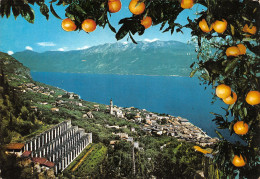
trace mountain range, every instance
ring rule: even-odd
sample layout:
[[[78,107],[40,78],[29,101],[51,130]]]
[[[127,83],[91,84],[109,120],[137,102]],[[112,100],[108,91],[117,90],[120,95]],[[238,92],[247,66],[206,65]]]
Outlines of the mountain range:
[[[178,41],[155,41],[153,42],[139,41],[138,44],[116,42],[118,43],[109,43],[91,47],[87,49],[61,52],[59,51],[50,51],[39,53],[32,51],[28,51],[18,52],[12,55],[14,57],[34,72],[52,72],[75,73],[109,74],[136,75],[167,75],[188,76],[191,71],[189,67],[196,58],[195,47]]]

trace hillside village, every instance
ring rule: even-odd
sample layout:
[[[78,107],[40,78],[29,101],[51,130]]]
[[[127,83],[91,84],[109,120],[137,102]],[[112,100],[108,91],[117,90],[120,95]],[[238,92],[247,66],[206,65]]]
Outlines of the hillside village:
[[[44,107],[45,110],[50,110],[52,113],[59,112],[61,108],[66,108],[74,111],[75,109],[80,110],[82,115],[81,118],[84,119],[92,119],[96,117],[93,114],[94,111],[99,111],[107,113],[119,119],[123,120],[127,120],[135,123],[139,125],[141,129],[149,134],[154,135],[165,135],[174,137],[181,141],[193,142],[198,145],[204,146],[213,144],[219,140],[216,138],[212,138],[203,131],[198,127],[191,124],[188,120],[181,117],[177,117],[169,115],[163,115],[147,111],[144,109],[139,109],[132,107],[125,108],[114,105],[112,99],[110,101],[110,105],[93,104],[91,105],[87,104],[84,100],[80,99],[79,95],[73,93],[67,92],[64,90],[46,85],[37,82],[31,81],[26,81],[27,77],[23,76],[18,73],[8,77],[8,81],[12,83],[16,82],[17,90],[23,93],[33,93],[42,97],[35,99],[31,99],[32,104],[36,104],[30,106],[31,110],[38,111]],[[3,64],[7,65],[10,63],[6,60]],[[120,126],[114,126],[117,128]]]
[[[176,117],[169,115],[161,115],[150,112],[145,110],[146,109],[141,110],[133,107],[125,108],[114,106],[111,98],[110,105],[106,105],[106,111],[118,118],[122,120],[128,120],[132,122],[136,123],[140,125],[142,130],[152,135],[164,135],[171,136],[176,138],[180,141],[185,141],[194,143],[198,145],[204,146],[211,145],[217,142],[219,140],[216,138],[212,138],[203,131],[198,127],[189,122],[188,120],[181,117]],[[22,93],[30,92],[37,93],[52,98],[56,95],[57,97],[54,102],[50,104],[45,101],[36,101],[40,105],[51,105],[50,112],[59,112],[59,107],[65,107],[68,105],[73,105],[84,108],[83,101],[77,94],[66,92],[65,91],[63,95],[59,94],[58,96],[54,90],[47,87],[40,86],[33,83],[25,83],[18,86],[18,87]],[[95,118],[90,110],[89,112],[83,114],[81,118]],[[93,111],[100,111],[100,105],[94,104],[92,108]],[[128,141],[132,141],[128,135],[119,135]],[[31,109],[37,111],[39,107],[35,106],[31,106]],[[132,113],[136,115],[131,118],[125,116]],[[119,129],[119,126],[107,126],[105,127]]]

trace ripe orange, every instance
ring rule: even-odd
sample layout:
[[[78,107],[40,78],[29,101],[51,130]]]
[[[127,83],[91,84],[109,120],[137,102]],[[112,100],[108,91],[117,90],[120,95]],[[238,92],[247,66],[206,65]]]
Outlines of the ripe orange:
[[[244,121],[239,121],[235,123],[233,127],[234,132],[239,135],[245,135],[248,131],[248,124],[243,122]]]
[[[149,28],[152,24],[152,18],[148,16],[145,17],[145,19],[144,17],[142,21],[141,19],[141,23],[145,28],[145,29]]]
[[[249,33],[253,35],[255,34],[257,30],[256,26],[252,26],[250,29],[249,26],[246,24],[243,29],[243,32]]]
[[[82,25],[82,29],[86,32],[93,32],[96,28],[96,22],[94,20],[90,19],[87,19],[83,21]]]
[[[68,31],[72,31],[76,30],[77,26],[75,24],[71,19],[67,18],[62,21],[62,26],[63,30]]]
[[[233,46],[226,49],[226,55],[229,56],[236,56],[240,55],[240,52],[238,47]]]
[[[246,102],[251,105],[256,105],[260,103],[260,92],[258,91],[251,91],[247,94],[246,98]]]
[[[230,104],[234,104],[236,102],[237,98],[237,96],[235,92],[232,92],[233,96],[234,97],[230,96],[228,97],[223,99],[223,102],[230,105]]]
[[[129,8],[130,12],[136,15],[139,15],[143,13],[145,9],[145,5],[144,2],[142,2],[138,4],[138,1],[140,0],[131,0],[131,2],[129,4]]]
[[[227,21],[224,19],[223,18],[221,22],[221,20],[216,20],[213,24],[213,28],[216,32],[220,33],[224,33],[227,28]]]
[[[212,30],[212,26],[211,24],[210,29],[205,19],[203,19],[199,22],[199,26],[202,31],[207,33],[211,31]]]
[[[236,155],[234,157],[232,162],[234,166],[239,167],[241,167],[245,166],[246,162],[245,163],[246,158],[245,157],[243,158],[241,154],[240,153],[240,157]],[[245,158],[245,160],[243,159]]]
[[[246,53],[246,47],[242,44],[238,44],[237,46],[240,52],[239,56],[240,55],[245,55]]]
[[[216,89],[216,95],[220,98],[226,98],[230,96],[231,96],[231,88],[228,86],[224,84],[220,84],[222,85],[218,85]]]
[[[108,0],[108,5],[110,14],[111,13],[115,13],[119,11],[120,11],[120,10],[122,6],[121,1],[119,0]]]
[[[187,9],[192,8],[194,4],[194,0],[182,0],[181,2],[181,6],[183,9]]]

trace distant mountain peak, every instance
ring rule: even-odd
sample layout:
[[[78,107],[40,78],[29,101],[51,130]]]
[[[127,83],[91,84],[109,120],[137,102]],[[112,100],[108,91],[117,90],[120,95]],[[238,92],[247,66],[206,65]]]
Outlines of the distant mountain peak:
[[[49,51],[41,53],[26,51],[16,53],[12,55],[18,60],[33,71],[48,72],[90,73],[109,74],[129,74],[133,75],[137,74],[150,75],[169,75],[188,76],[190,72],[189,65],[196,59],[195,48],[191,45],[176,41],[163,41],[155,39],[148,41],[139,41],[135,44],[131,42],[124,42],[108,43],[87,48],[88,49],[61,52],[59,51]]]

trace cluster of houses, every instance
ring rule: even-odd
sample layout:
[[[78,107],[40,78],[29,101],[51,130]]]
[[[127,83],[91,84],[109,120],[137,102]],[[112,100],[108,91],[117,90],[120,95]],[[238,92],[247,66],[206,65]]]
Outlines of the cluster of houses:
[[[41,93],[43,95],[50,96],[48,97],[53,97],[53,96],[55,92],[54,90],[51,90],[47,87],[40,86],[36,85],[33,83],[24,83],[21,85],[17,87],[20,89],[21,89],[21,91],[25,93],[25,92],[29,91],[37,93]]]
[[[57,95],[56,101],[53,103],[49,104],[48,102],[44,101],[43,102],[39,101],[37,103],[41,105],[52,105],[52,108],[49,109],[53,112],[58,112],[60,111],[59,107],[63,107],[70,108],[67,106],[72,105],[73,105],[81,107],[85,107],[82,102],[82,101],[79,96],[79,95],[72,93],[68,92],[63,95]],[[55,91],[47,87],[39,86],[33,83],[24,83],[21,85],[17,87],[24,93],[30,91],[30,92],[39,93],[43,95],[45,95],[52,98],[53,96],[54,98]],[[93,115],[90,113],[85,113],[87,114],[83,114],[83,118],[93,118]],[[37,106],[31,106],[31,110],[35,111],[39,110]],[[99,107],[95,107],[95,110],[98,111]],[[66,98],[70,100],[64,100],[61,98]],[[78,100],[72,100],[74,99],[80,99]]]
[[[211,145],[217,142],[219,140],[216,138],[212,138],[209,136],[203,131],[198,127],[189,122],[188,120],[180,117],[166,116],[158,116],[158,119],[155,114],[154,118],[146,118],[146,123],[143,127],[143,130],[149,133],[159,135],[163,135],[163,134],[174,137],[181,141],[184,141],[196,143],[198,145],[204,146]],[[158,121],[160,121],[163,119],[167,120],[167,124],[158,124]]]
[[[212,138],[199,128],[191,123],[186,119],[180,117],[176,117],[169,115],[160,115],[150,112],[149,112],[144,109],[140,110],[133,107],[128,108],[124,108],[113,106],[112,99],[110,102],[110,106],[106,106],[110,109],[110,114],[120,118],[126,119],[126,114],[134,112],[136,114],[133,119],[130,119],[130,121],[141,124],[143,130],[148,133],[155,135],[166,135],[174,137],[181,141],[185,141],[195,143],[198,145],[204,146],[211,145],[217,142],[219,138]],[[115,127],[114,125],[110,127]]]
[[[27,167],[31,165],[31,163],[34,163],[33,167],[38,171],[36,172],[48,171],[50,176],[55,176],[54,175],[54,170],[49,170],[53,168],[55,164],[45,158],[41,157],[32,157],[31,155],[32,151],[25,151],[25,144],[21,143],[10,143],[5,146],[6,148],[6,153],[8,154],[13,153],[11,154],[16,154],[19,158],[20,156],[22,160],[19,161],[19,165],[24,166],[22,167]],[[49,177],[51,178],[53,177]]]

